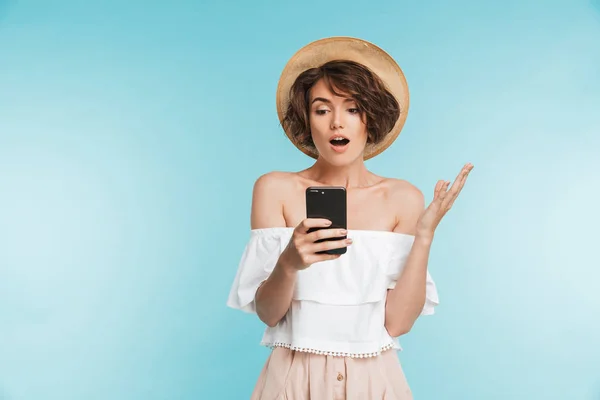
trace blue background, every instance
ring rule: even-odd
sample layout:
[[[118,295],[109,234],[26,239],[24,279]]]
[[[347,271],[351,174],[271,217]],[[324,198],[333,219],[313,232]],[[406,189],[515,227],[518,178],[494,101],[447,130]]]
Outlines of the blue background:
[[[252,183],[259,175],[271,170],[300,170],[311,163],[284,137],[275,113],[275,90],[280,72],[291,54],[310,41],[332,35],[357,36],[378,44],[396,58],[406,73],[412,96],[407,125],[393,147],[367,164],[375,173],[407,179],[420,187],[429,201],[437,179],[452,180],[465,161],[476,164],[462,195],[440,226],[432,251],[430,267],[442,300],[435,316],[421,318],[402,342],[401,359],[416,399],[600,399],[600,265],[598,261],[600,112],[600,1],[594,0],[408,2],[404,1],[253,2],[181,1],[0,1],[0,400],[247,399],[269,351],[258,346],[263,327],[257,318],[224,306],[248,233]]]

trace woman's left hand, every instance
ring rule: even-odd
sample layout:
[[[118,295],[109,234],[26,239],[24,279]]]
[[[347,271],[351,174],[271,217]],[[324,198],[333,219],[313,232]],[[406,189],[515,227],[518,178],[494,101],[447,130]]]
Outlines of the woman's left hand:
[[[473,168],[473,164],[467,163],[462,169],[455,180],[450,190],[447,190],[450,182],[441,180],[437,182],[434,192],[434,197],[431,203],[422,213],[417,223],[416,232],[417,237],[421,237],[432,240],[436,229],[444,215],[448,212],[465,184],[468,174]]]

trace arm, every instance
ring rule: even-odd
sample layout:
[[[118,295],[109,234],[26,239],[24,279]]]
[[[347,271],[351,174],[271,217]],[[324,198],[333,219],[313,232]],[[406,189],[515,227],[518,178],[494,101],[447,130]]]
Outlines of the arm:
[[[396,284],[395,288],[388,293],[386,305],[386,328],[391,336],[398,336],[409,332],[421,312],[425,302],[427,269],[430,250],[435,231],[441,220],[450,209],[465,184],[468,175],[473,168],[472,163],[466,163],[458,175],[449,191],[448,189],[449,181],[438,180],[434,190],[434,198],[425,210],[422,193],[412,185],[405,190],[403,196],[399,202],[406,211],[409,225],[413,227],[413,232],[415,239],[404,269]]]
[[[280,257],[270,276],[261,285],[256,292],[255,301],[257,314],[260,320],[272,328],[286,313],[290,305],[296,278],[297,270],[293,268]],[[276,172],[261,176],[254,184],[251,215],[251,229],[285,226],[285,220],[283,216],[283,201],[275,196],[282,192],[282,185],[286,183]]]
[[[415,234],[415,239],[410,253],[407,259],[406,264],[401,274],[398,278],[395,288],[388,291],[385,314],[385,326],[391,336],[397,337],[409,332],[422,310],[425,302],[427,269],[431,245],[434,237],[416,233],[416,225],[419,217],[424,209],[424,196],[416,187],[412,186],[404,191],[403,198],[398,202],[402,204],[404,219],[407,220],[406,224],[414,228],[408,233]]]

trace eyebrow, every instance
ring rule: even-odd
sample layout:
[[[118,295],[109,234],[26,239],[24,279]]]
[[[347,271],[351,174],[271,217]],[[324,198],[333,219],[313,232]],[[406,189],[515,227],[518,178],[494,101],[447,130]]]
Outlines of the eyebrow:
[[[311,103],[312,104],[318,101],[319,101],[331,104],[331,100],[321,97],[317,97],[313,99]],[[346,102],[352,102],[355,101],[351,98],[347,98],[343,101]]]

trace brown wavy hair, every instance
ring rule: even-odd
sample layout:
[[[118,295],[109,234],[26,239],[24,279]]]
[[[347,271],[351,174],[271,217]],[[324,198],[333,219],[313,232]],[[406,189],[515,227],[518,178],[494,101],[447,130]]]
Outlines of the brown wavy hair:
[[[324,80],[333,94],[340,96],[347,96],[353,99],[357,104],[360,116],[365,120],[368,134],[367,143],[378,144],[394,126],[401,112],[399,103],[378,76],[365,66],[356,62],[345,60],[335,60],[326,63],[319,67],[309,69],[300,74],[290,89],[289,97],[290,101],[282,122],[283,126],[300,145],[316,150],[311,134],[309,120],[309,110],[310,92],[312,88],[320,79]]]

